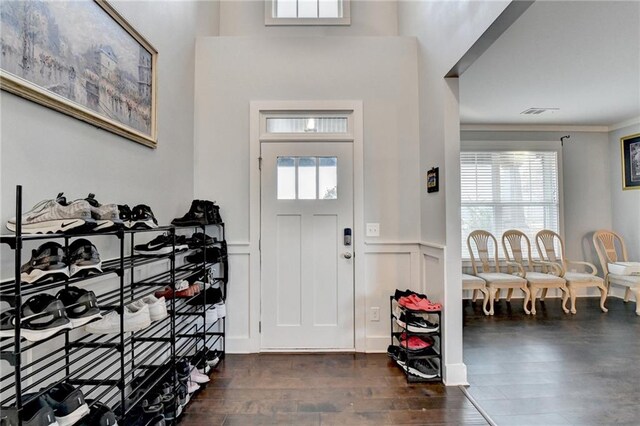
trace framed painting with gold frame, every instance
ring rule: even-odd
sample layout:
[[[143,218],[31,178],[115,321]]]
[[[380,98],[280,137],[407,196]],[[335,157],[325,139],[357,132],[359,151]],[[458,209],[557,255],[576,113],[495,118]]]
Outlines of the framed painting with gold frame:
[[[156,72],[157,50],[126,21],[110,4],[103,0],[54,2],[41,0],[3,0],[0,27],[2,58],[0,65],[0,87],[4,90],[153,148],[157,146],[156,100],[157,96]]]
[[[623,190],[640,189],[640,133],[621,138],[621,150],[622,168]]]

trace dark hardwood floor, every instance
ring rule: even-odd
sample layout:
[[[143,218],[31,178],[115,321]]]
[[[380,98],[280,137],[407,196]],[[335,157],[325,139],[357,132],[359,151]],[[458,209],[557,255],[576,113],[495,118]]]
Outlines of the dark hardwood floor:
[[[383,354],[256,354],[252,355],[229,355],[211,376],[212,382],[192,399],[180,424],[193,425],[239,425],[272,424],[308,425],[331,424],[339,425],[376,424],[483,425],[487,423],[458,387],[448,388],[438,384],[407,384],[403,373]]]
[[[608,298],[609,313],[599,311],[597,298],[582,298],[577,301],[577,315],[563,314],[559,299],[549,299],[541,305],[536,316],[525,316],[520,301],[509,304],[503,300],[497,304],[495,316],[487,317],[482,314],[479,302],[473,305],[468,301],[464,301],[464,358],[468,368],[471,395],[498,425],[640,425],[640,317],[636,316],[634,300],[626,304],[620,299]]]

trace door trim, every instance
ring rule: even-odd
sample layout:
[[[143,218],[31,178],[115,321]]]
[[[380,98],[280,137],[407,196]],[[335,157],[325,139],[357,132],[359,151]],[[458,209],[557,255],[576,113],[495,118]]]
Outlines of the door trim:
[[[261,139],[261,115],[266,112],[318,112],[322,113],[339,112],[351,112],[353,125],[350,139],[353,144],[353,154],[354,232],[353,241],[354,263],[354,339],[356,352],[364,352],[366,348],[366,291],[364,279],[364,167],[363,130],[363,110],[362,101],[252,101],[250,105],[250,167],[249,174],[250,196],[249,202],[250,292],[249,320],[251,352],[262,352],[259,328],[261,317],[260,307],[261,287],[261,269],[259,243],[261,236],[261,203],[260,199],[261,185],[259,163],[261,142],[275,141],[270,138]]]

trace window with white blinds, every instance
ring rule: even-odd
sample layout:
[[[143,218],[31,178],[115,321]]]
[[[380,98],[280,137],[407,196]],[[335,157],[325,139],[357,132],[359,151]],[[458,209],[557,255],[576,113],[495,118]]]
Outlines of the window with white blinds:
[[[558,159],[556,151],[489,151],[475,152],[461,152],[461,206],[462,228],[462,258],[470,259],[466,242],[469,233],[477,229],[490,231],[498,239],[499,257],[504,257],[501,241],[502,232],[511,229],[518,229],[528,235],[532,243],[532,254],[537,257],[534,236],[540,229],[549,229],[559,232]]]

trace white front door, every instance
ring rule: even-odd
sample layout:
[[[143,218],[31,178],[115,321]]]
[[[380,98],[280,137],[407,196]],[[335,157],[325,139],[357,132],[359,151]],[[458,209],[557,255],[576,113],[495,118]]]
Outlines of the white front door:
[[[346,142],[263,142],[261,146],[262,167],[261,176],[261,345],[263,349],[299,350],[310,349],[354,349],[354,275],[353,242],[346,246],[344,237],[345,229],[353,229],[353,144]]]

